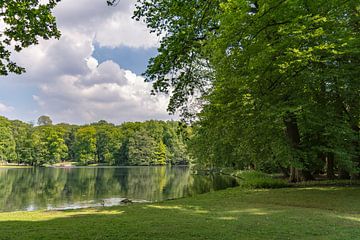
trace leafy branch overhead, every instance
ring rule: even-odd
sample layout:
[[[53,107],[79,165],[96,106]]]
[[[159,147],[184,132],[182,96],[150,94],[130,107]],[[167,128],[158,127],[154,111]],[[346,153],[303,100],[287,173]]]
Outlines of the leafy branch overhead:
[[[120,2],[122,0],[109,0],[105,2],[107,3],[107,5],[112,7],[116,7]]]
[[[7,75],[12,72],[18,74],[22,73],[26,70],[15,63],[11,58],[12,53],[15,51],[20,52],[22,49],[39,43],[39,38],[47,39],[60,37],[60,31],[57,29],[56,20],[52,13],[53,8],[54,8],[59,0],[50,0],[45,4],[39,3],[39,0],[25,0],[21,1],[15,0],[8,0],[4,1],[0,1],[0,20],[1,24],[0,33],[0,75]]]
[[[150,30],[162,36],[161,44],[158,50],[159,54],[150,60],[148,68],[144,74],[146,81],[154,83],[154,92],[159,92],[172,93],[168,110],[173,113],[177,110],[181,108],[186,115],[188,109],[186,104],[189,97],[199,94],[205,94],[209,89],[214,76],[209,62],[208,53],[204,52],[204,47],[208,45],[208,41],[219,27],[216,17],[221,10],[219,5],[221,1],[217,0],[212,1],[198,0],[181,1],[177,0],[173,1],[139,0],[134,15],[135,20],[144,20]]]

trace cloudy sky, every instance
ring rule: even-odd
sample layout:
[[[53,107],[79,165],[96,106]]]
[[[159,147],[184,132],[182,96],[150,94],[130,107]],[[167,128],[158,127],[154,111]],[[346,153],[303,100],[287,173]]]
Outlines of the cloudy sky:
[[[126,121],[141,121],[151,119],[160,119],[164,120],[174,118],[165,112],[168,101],[168,96],[150,96],[151,84],[145,83],[141,75],[145,70],[149,58],[155,55],[159,40],[155,35],[151,35],[144,25],[131,19],[135,0],[122,0],[117,7],[107,7],[104,0],[61,0],[54,13],[57,18],[58,26],[62,33],[61,40],[41,41],[39,45],[28,48],[17,54],[13,58],[17,63],[26,68],[27,72],[21,76],[13,75],[0,77],[0,114],[11,119],[20,119],[24,121],[35,121],[41,115],[49,115],[56,122],[66,122],[80,124],[94,122],[102,119],[115,123],[120,123]]]

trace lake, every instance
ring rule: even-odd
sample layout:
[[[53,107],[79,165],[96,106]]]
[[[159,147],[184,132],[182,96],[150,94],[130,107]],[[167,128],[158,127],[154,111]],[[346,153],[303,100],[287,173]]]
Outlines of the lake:
[[[17,211],[22,210],[27,211],[40,210],[52,210],[73,209],[87,207],[107,206],[120,205],[122,200],[126,198],[130,199],[135,202],[153,202],[189,196],[236,186],[237,184],[236,179],[225,176],[207,176],[193,175],[188,167],[79,167],[77,168],[39,168],[17,169],[0,169],[0,211]]]

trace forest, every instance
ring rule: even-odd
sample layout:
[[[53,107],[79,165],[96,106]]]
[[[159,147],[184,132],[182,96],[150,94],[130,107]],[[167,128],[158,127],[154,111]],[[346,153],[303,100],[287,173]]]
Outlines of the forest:
[[[38,120],[38,125],[36,126],[17,120],[11,121],[4,117],[0,117],[0,162],[4,162],[29,165],[34,166],[42,166],[45,164],[54,164],[66,161],[75,162],[79,165],[99,164],[110,165],[139,165],[143,166],[152,165],[189,165],[190,159],[186,149],[185,142],[192,130],[185,125],[175,121],[160,121],[132,122],[124,123],[118,126],[108,123],[104,120],[87,125],[82,126],[66,124],[64,123],[53,125],[49,116],[41,116]]]

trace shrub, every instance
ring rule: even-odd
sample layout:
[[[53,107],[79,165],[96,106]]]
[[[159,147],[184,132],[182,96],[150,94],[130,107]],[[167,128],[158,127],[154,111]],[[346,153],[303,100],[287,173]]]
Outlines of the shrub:
[[[271,175],[264,173],[256,171],[238,171],[231,174],[235,177],[239,178],[239,185],[244,188],[256,189],[259,188],[280,188],[289,187],[290,185],[287,181],[283,179],[273,178]]]

